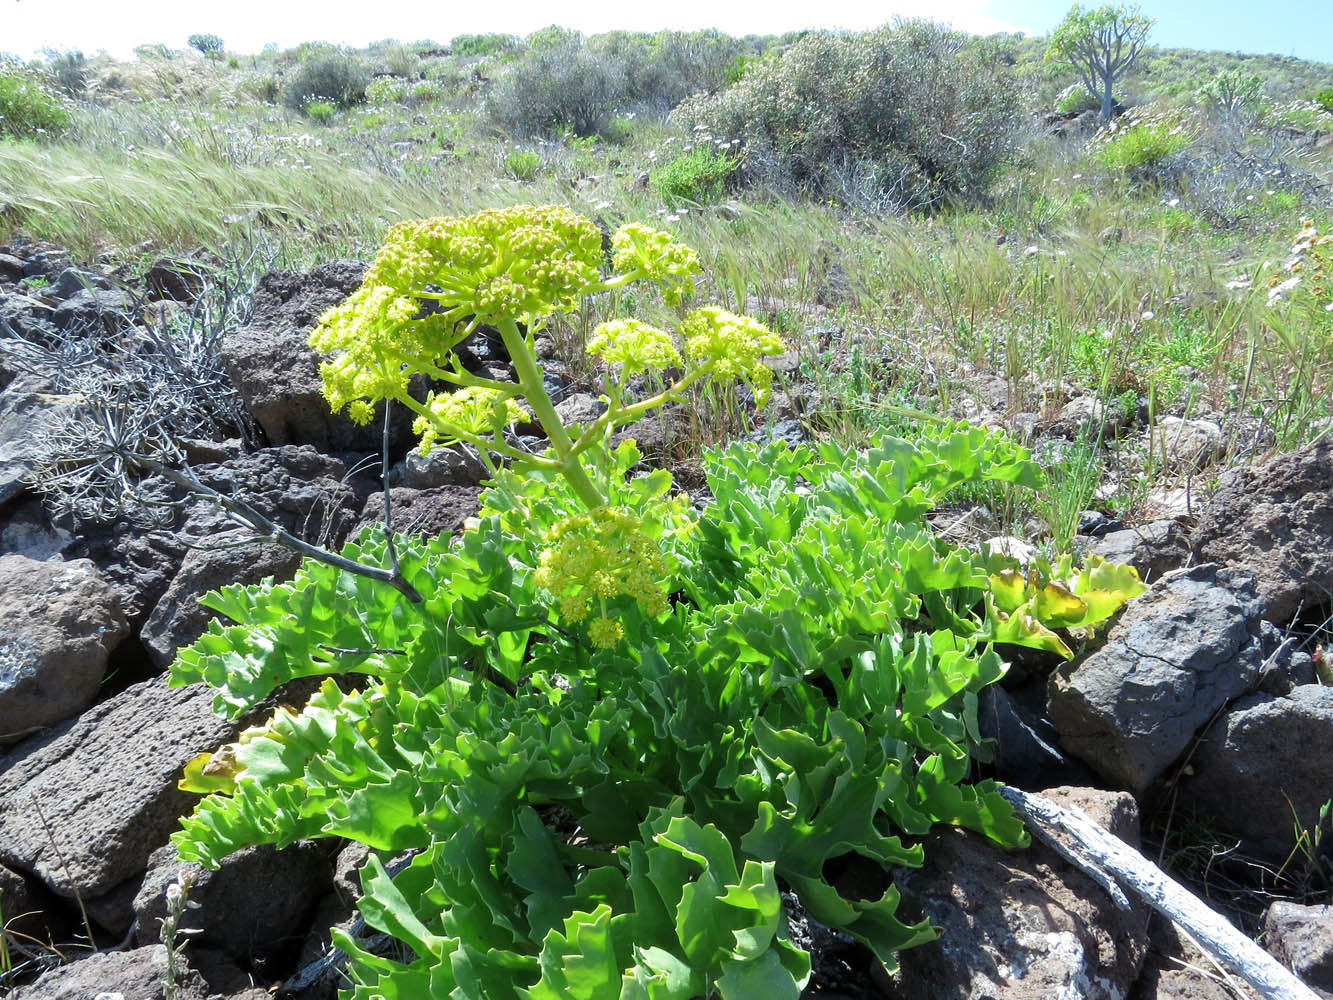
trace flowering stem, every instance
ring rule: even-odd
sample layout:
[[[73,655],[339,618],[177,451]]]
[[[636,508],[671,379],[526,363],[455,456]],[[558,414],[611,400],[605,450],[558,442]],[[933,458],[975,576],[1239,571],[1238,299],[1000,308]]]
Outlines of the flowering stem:
[[[605,505],[606,500],[585,472],[574,449],[574,445],[544,387],[542,374],[528,345],[513,319],[506,317],[498,324],[502,339],[508,352],[525,399],[553,445],[560,460],[560,471],[590,511]]]

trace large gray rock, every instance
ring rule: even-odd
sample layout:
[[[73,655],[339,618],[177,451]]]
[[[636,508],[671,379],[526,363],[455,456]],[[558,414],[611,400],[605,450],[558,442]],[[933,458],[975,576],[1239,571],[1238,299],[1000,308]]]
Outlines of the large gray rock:
[[[1265,616],[1276,625],[1286,626],[1302,607],[1326,605],[1333,590],[1333,436],[1257,466],[1224,474],[1221,486],[1204,509],[1191,540],[1197,559],[1252,567],[1258,576],[1258,589],[1266,604]]]
[[[186,761],[231,740],[250,721],[228,722],[212,714],[212,692],[200,685],[168,690],[163,676],[133,686],[42,735],[28,739],[0,759],[0,862],[17,871],[35,874],[62,897],[90,899],[108,893],[144,872],[149,855],[177,828],[177,818],[189,810],[198,798],[176,787]]]
[[[477,487],[455,486],[442,486],[429,489],[418,490],[395,486],[391,491],[391,508],[394,530],[401,533],[425,535],[431,537],[442,534],[450,535],[461,529],[466,519],[475,515],[480,507],[480,491]],[[379,491],[369,495],[354,535],[367,525],[380,523],[383,519],[383,492]]]
[[[1065,748],[1107,779],[1140,793],[1162,775],[1219,707],[1256,687],[1264,657],[1259,601],[1251,574],[1210,564],[1170,573],[1128,607],[1109,631],[1102,647],[1078,662],[1064,665],[1052,675],[1048,690],[1048,712]]]
[[[308,343],[309,335],[321,315],[359,287],[366,265],[356,260],[334,260],[306,274],[278,270],[261,277],[255,293],[252,324],[226,336],[222,347],[223,363],[254,418],[273,445],[310,444],[322,451],[379,451],[383,426],[378,419],[360,427],[343,414],[333,414],[323,394],[318,368],[322,358]],[[411,417],[405,407],[397,407],[396,440],[403,444],[410,434]]]
[[[901,967],[886,995],[894,1000],[1048,1000],[1053,997],[1083,1000],[1124,1000],[1138,974],[1147,948],[1145,912],[1138,906],[1124,912],[1087,876],[1040,843],[1022,851],[1004,852],[976,834],[952,828],[929,837],[923,869],[899,869],[896,880],[907,908],[918,907],[943,933],[937,941],[899,953]],[[1130,844],[1138,844],[1138,811],[1131,796],[1088,789],[1058,788],[1043,793],[1065,806],[1076,806]]]
[[[403,462],[402,474],[403,484],[418,491],[441,486],[476,486],[488,478],[489,474],[473,448],[460,444],[455,446],[434,448],[423,457],[417,449],[410,450]]]
[[[1328,994],[1333,993],[1333,905],[1306,906],[1286,901],[1278,901],[1271,905],[1264,918],[1264,940],[1267,950],[1282,964],[1293,971],[1303,982]]]
[[[171,583],[143,626],[141,640],[152,662],[162,670],[168,667],[179,649],[193,642],[207,630],[208,622],[216,615],[198,601],[205,593],[230,584],[255,584],[270,576],[280,582],[290,579],[300,565],[302,557],[294,550],[275,543],[256,540],[250,531],[236,529],[211,536],[206,543],[190,549]]]
[[[161,944],[125,952],[101,952],[56,968],[44,974],[33,984],[20,987],[9,994],[10,1000],[136,1000],[165,1000],[166,950]],[[187,968],[176,984],[176,1000],[205,1000],[211,992],[198,974]]]
[[[1191,757],[1191,773],[1181,778],[1178,789],[1177,807],[1194,811],[1218,829],[1244,839],[1248,850],[1280,863],[1290,855],[1295,841],[1294,824],[1308,830],[1317,826],[1320,807],[1333,795],[1333,688],[1316,685],[1297,686],[1284,698],[1259,693],[1238,701],[1206,734]]]
[[[288,949],[305,936],[307,920],[320,897],[332,888],[332,861],[327,842],[300,841],[280,851],[267,844],[246,848],[226,858],[216,872],[178,860],[173,844],[156,851],[133,905],[137,922],[136,939],[145,944],[157,940],[160,921],[167,915],[166,888],[186,871],[193,880],[188,897],[196,905],[188,914],[189,926],[200,932],[191,937],[192,945],[216,949],[247,966],[277,951]]]
[[[1148,582],[1154,582],[1169,572],[1179,568],[1188,562],[1191,554],[1188,537],[1182,525],[1174,519],[1160,519],[1137,527],[1110,532],[1088,544],[1087,551],[1111,562],[1132,565],[1138,570],[1142,579]]]
[[[15,554],[0,556],[0,743],[73,716],[93,702],[98,693],[110,652],[128,635],[129,626],[120,610],[117,595],[101,578],[93,564],[85,559],[71,562],[40,562]]]
[[[362,504],[355,491],[346,482],[344,463],[307,447],[286,446],[255,451],[220,463],[198,464],[193,470],[203,483],[223,494],[235,494],[292,533],[311,542],[336,548],[349,535]],[[122,603],[133,626],[140,629],[168,590],[189,552],[187,541],[208,545],[213,537],[238,528],[211,500],[189,500],[179,521],[180,535],[170,530],[148,531],[121,523],[84,531],[67,555],[90,557],[121,594]],[[158,628],[180,608],[190,605],[184,582],[174,593],[172,607],[164,611]],[[159,491],[164,499],[184,499],[184,491],[153,480],[143,488]],[[208,576],[193,574],[196,584]],[[195,585],[195,597],[205,592]]]
[[[0,504],[4,504],[22,492],[38,467],[34,443],[41,432],[81,403],[78,396],[25,391],[12,385],[0,394]]]

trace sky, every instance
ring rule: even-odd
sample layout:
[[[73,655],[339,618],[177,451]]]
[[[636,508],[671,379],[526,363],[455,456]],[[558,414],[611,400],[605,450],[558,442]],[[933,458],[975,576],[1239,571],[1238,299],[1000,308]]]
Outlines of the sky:
[[[601,0],[569,4],[538,0],[422,4],[419,0],[295,2],[291,0],[235,0],[214,4],[164,0],[0,0],[0,50],[29,59],[45,49],[80,50],[89,55],[103,49],[119,57],[128,57],[136,45],[158,43],[183,49],[190,33],[213,33],[222,37],[230,51],[252,54],[271,42],[285,48],[313,39],[360,47],[385,38],[446,41],[461,33],[500,32],[522,35],[552,23],[590,33],[614,29],[639,30],[716,28],[733,35],[778,33],[804,28],[866,29],[898,16],[926,16],[969,32],[1021,31],[1030,35],[1048,33],[1068,11],[1068,0],[821,0],[670,0],[666,4]],[[1333,63],[1333,3],[1328,0],[1277,0],[1264,4],[1246,0],[1163,0],[1142,3],[1143,13],[1158,19],[1151,40],[1161,46],[1281,54]]]

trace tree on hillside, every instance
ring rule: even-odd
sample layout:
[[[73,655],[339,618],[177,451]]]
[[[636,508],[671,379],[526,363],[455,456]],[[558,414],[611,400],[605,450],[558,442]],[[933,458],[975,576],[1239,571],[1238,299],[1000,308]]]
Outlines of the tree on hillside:
[[[224,49],[224,41],[219,35],[208,33],[197,33],[189,36],[188,41],[189,46],[197,50],[208,58],[219,58]]]
[[[1110,119],[1114,103],[1113,88],[1133,67],[1145,44],[1154,20],[1141,14],[1137,6],[1107,5],[1094,9],[1086,9],[1076,3],[1052,34],[1047,46],[1046,60],[1070,65],[1080,76],[1084,85],[1100,103],[1102,122]]]

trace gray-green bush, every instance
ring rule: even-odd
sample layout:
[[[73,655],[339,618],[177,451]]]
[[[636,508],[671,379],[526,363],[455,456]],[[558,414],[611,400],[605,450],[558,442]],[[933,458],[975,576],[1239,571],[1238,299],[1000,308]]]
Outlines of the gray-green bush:
[[[320,100],[345,109],[363,101],[370,76],[359,60],[351,56],[335,52],[317,55],[300,63],[292,72],[284,84],[282,98],[284,105],[293,111],[302,111],[313,100]]]
[[[569,127],[579,136],[595,135],[607,124],[625,95],[625,72],[619,63],[586,47],[580,37],[569,32],[565,38],[529,49],[494,86],[486,101],[486,112],[492,123],[509,134],[527,137]]]
[[[850,204],[916,206],[949,196],[979,197],[1003,165],[1014,160],[1019,140],[1022,110],[1011,68],[981,45],[968,45],[966,36],[928,21],[904,21],[862,34],[809,33],[794,43],[778,60],[762,60],[735,85],[714,96],[689,98],[672,115],[683,128],[702,126],[719,139],[741,141],[744,179],[784,192],[836,198]]]

